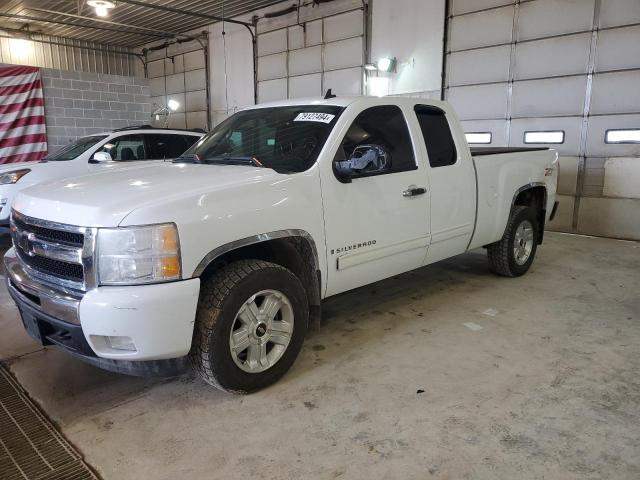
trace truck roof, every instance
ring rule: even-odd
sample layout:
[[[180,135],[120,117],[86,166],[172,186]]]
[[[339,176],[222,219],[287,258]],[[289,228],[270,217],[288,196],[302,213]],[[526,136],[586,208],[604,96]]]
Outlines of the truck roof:
[[[263,103],[247,107],[246,109],[269,108],[274,107],[293,106],[316,105],[330,105],[344,107],[348,106],[354,103],[360,103],[376,105],[392,103],[397,104],[407,103],[412,104],[418,103],[428,105],[433,105],[442,108],[447,103],[439,100],[414,97],[391,97],[355,96],[337,96],[332,98],[326,99],[320,97],[316,97],[292,99]]]

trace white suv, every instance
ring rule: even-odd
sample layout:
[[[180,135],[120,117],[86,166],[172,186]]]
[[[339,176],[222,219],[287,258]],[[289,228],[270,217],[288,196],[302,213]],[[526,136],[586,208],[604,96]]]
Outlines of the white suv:
[[[158,129],[146,126],[136,126],[88,136],[79,139],[39,162],[28,162],[8,164],[0,166],[0,227],[8,227],[12,203],[15,196],[18,192],[33,185],[57,179],[78,176],[105,168],[111,168],[127,165],[131,162],[151,160],[160,160],[178,157],[195,143],[205,132],[198,130],[176,130]]]

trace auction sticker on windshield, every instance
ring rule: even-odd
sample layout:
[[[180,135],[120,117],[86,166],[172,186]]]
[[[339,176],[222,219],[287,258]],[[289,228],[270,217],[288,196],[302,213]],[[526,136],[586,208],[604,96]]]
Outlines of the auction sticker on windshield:
[[[326,113],[312,112],[306,113],[299,113],[297,117],[293,120],[296,121],[319,122],[329,124],[335,117],[335,115]]]

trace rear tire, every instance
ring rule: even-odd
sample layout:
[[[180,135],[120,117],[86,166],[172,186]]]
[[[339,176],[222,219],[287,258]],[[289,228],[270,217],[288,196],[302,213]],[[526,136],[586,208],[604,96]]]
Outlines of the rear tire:
[[[534,259],[537,249],[538,237],[538,223],[535,208],[524,206],[514,206],[502,239],[498,242],[488,245],[487,250],[490,270],[498,275],[510,277],[517,277],[527,273]]]
[[[226,265],[213,275],[202,282],[190,357],[194,368],[207,383],[220,389],[237,393],[249,393],[271,385],[284,375],[294,362],[301,348],[307,329],[309,310],[306,292],[301,282],[291,271],[277,264],[258,260],[243,260]]]

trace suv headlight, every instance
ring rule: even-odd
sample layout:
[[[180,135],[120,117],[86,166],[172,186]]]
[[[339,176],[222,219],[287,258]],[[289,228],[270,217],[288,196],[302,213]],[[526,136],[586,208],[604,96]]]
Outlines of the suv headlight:
[[[22,169],[20,170],[16,170],[0,174],[0,184],[4,185],[5,184],[14,184],[20,180],[24,176],[32,170],[28,169]]]
[[[163,224],[136,227],[110,228],[99,229],[97,241],[98,270],[99,284],[104,285],[127,285],[157,283],[181,279],[181,262],[178,233],[175,223]]]

